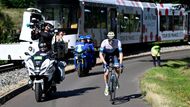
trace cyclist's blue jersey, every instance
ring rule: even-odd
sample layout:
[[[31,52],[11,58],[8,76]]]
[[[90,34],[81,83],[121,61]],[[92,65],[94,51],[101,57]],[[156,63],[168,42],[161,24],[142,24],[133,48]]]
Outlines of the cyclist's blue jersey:
[[[113,39],[112,44],[110,44],[108,39],[104,39],[106,40],[103,40],[101,44],[100,51],[101,52],[105,54],[111,55],[115,56],[113,55],[117,55],[118,51],[120,54],[122,51],[121,43],[120,40],[116,39]]]

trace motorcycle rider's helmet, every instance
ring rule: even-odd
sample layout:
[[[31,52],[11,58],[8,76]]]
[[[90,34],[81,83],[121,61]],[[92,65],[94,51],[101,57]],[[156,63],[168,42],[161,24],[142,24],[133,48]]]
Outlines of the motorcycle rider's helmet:
[[[40,43],[39,46],[39,50],[42,52],[47,52],[48,48],[47,49],[47,44],[45,43]]]
[[[86,35],[87,42],[90,43],[92,39],[91,36],[92,35]]]
[[[87,39],[91,40],[91,38],[92,40],[91,35],[86,35],[86,39],[89,40]]]
[[[81,35],[79,37],[80,42],[85,42],[85,38],[86,40],[85,36]]]

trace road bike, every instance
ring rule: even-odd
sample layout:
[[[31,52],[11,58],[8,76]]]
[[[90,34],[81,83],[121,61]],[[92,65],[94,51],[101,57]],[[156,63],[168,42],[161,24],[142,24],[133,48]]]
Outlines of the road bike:
[[[107,68],[109,72],[108,79],[108,88],[110,97],[110,101],[112,102],[113,105],[115,103],[116,91],[117,86],[119,85],[117,75],[115,71],[116,67],[115,68],[112,64],[112,66],[108,66],[108,68]]]

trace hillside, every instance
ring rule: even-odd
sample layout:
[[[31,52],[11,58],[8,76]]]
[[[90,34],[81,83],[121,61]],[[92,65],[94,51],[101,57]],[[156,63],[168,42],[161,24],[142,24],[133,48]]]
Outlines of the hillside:
[[[19,38],[14,36],[19,36],[14,34],[18,33],[21,28],[22,24],[22,21],[23,13],[25,9],[15,9],[1,8],[0,11],[0,43],[7,43],[14,42],[16,41],[14,40]]]

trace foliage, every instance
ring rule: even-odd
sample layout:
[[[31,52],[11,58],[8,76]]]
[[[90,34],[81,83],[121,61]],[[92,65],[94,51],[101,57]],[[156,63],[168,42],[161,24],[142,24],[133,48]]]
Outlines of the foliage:
[[[22,21],[22,17],[24,9],[10,9],[4,8],[0,10],[0,43],[7,43],[14,42],[18,41],[18,35],[14,35],[18,32],[15,32],[19,30],[17,29],[21,29]]]
[[[1,4],[9,8],[25,8],[29,7],[34,6],[36,0],[0,0],[1,3],[0,4]]]
[[[12,29],[13,22],[11,22],[11,18],[6,14],[3,14],[1,11],[0,14],[0,43],[9,42],[11,41],[10,36],[11,33],[9,33],[13,30]]]
[[[146,93],[146,97],[145,97],[148,102],[152,104],[153,107],[189,107],[190,97],[190,82],[189,84],[190,78],[189,79],[190,74],[190,70],[189,67],[190,59],[188,58],[180,60],[170,60],[165,64],[161,67],[156,67],[149,70],[145,73],[141,79],[141,88],[144,93]]]

